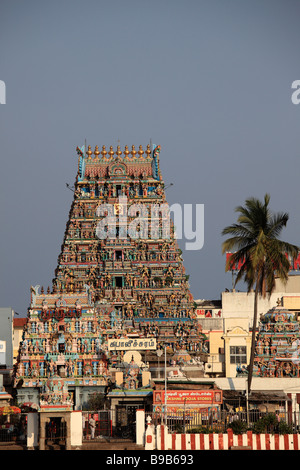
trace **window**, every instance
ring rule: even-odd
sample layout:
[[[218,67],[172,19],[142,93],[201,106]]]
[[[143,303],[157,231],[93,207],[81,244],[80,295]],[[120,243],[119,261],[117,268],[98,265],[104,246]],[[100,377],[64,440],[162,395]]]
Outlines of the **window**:
[[[122,279],[122,277],[115,277],[115,287],[120,288],[122,288],[123,284]]]
[[[230,346],[230,363],[233,364],[241,364],[241,363],[245,364],[247,363],[246,350],[246,346]]]
[[[122,251],[117,250],[115,253],[116,254],[115,258],[117,261],[122,260]]]

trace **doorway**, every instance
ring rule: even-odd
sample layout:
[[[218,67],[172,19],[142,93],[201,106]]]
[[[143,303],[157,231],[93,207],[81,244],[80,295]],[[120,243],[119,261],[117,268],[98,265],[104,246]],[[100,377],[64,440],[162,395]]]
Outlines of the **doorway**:
[[[115,287],[120,288],[124,287],[123,286],[123,278],[120,276],[116,277],[115,278]]]
[[[117,405],[116,410],[116,426],[114,430],[115,435],[124,439],[131,439],[134,441],[136,437],[135,435],[136,425],[136,410],[141,406],[137,405],[121,404],[122,405]]]
[[[58,446],[60,447],[65,447],[66,443],[66,422],[64,418],[60,417],[51,417],[46,424],[46,446],[49,448],[54,448]]]

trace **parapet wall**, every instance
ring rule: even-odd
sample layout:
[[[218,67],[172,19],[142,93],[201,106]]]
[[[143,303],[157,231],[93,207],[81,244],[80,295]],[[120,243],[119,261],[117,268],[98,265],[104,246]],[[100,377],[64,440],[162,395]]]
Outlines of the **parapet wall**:
[[[229,429],[227,433],[209,434],[183,434],[169,433],[167,427],[163,425],[158,425],[155,430],[152,426],[148,426],[145,435],[145,450],[151,450],[155,449],[160,450],[236,450],[242,449],[247,450],[300,450],[300,434],[288,434],[284,435],[274,434],[255,434],[250,431],[244,434],[236,435]]]

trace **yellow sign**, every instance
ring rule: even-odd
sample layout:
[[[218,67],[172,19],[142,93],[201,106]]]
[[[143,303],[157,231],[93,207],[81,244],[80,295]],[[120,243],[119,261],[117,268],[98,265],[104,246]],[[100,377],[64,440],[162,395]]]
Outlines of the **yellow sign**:
[[[121,350],[156,350],[156,338],[120,338],[116,339],[108,339],[108,351]]]
[[[283,307],[289,309],[293,310],[296,309],[300,309],[300,296],[284,296],[283,299]]]

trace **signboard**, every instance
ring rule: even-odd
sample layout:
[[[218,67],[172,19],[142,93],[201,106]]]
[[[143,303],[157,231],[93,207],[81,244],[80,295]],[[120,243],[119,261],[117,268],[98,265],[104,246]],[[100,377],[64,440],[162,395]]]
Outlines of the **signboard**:
[[[220,318],[222,317],[222,313],[221,309],[217,308],[206,308],[200,307],[202,308],[197,307],[195,311],[197,317],[202,318]]]
[[[173,406],[167,405],[167,419],[174,419],[175,418],[179,420],[184,418],[186,422],[192,422],[196,415],[201,414],[201,418],[202,422],[210,420],[211,418],[216,419],[220,419],[220,408],[218,404],[206,406],[205,405],[199,405],[191,407],[185,407],[182,405]],[[153,405],[153,412],[159,414],[164,413],[164,406]]]
[[[6,365],[6,341],[0,341],[0,364],[2,365]]]
[[[209,405],[210,404],[222,404],[222,390],[167,390],[167,405],[182,404],[190,405],[203,404]],[[157,391],[153,391],[153,405],[163,405],[165,402],[165,390],[159,390]]]
[[[287,253],[285,254],[287,258],[290,262],[290,271],[299,271],[300,269],[300,253],[299,251],[297,258],[291,260]],[[230,270],[233,271],[240,270],[243,264],[243,263],[242,259],[239,263],[233,265]],[[229,252],[227,252],[226,255],[226,265],[233,253]]]
[[[156,350],[156,338],[120,338],[116,339],[108,339],[108,351],[127,350]]]
[[[283,296],[283,300],[282,305],[283,307],[292,310],[299,310],[300,308],[300,295],[298,296]]]

